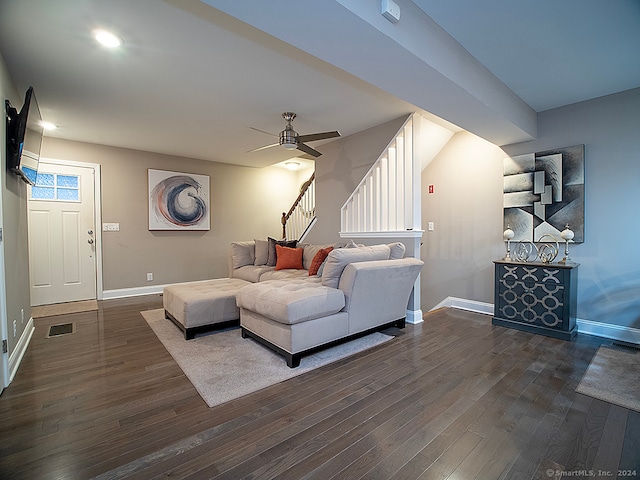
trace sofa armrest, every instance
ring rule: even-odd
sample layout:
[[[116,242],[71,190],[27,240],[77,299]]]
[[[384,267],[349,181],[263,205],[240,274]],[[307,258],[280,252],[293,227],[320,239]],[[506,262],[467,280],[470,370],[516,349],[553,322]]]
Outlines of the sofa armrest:
[[[349,324],[350,334],[360,332],[379,325],[405,318],[407,306],[412,289],[424,263],[420,260],[411,258],[358,262],[347,265],[340,279],[339,287],[345,294],[345,309],[349,314]]]

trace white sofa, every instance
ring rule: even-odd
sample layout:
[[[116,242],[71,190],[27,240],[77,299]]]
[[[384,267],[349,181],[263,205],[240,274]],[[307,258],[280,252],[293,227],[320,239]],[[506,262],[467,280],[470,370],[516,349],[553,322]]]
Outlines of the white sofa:
[[[300,246],[305,249],[303,256],[306,269],[276,270],[274,266],[256,265],[255,242],[235,242],[230,251],[230,276],[256,282],[240,289],[235,298],[240,311],[240,323],[243,337],[251,337],[283,355],[291,368],[299,365],[301,357],[321,348],[391,326],[404,327],[408,301],[415,281],[423,265],[422,261],[412,258],[403,258],[405,246],[399,243],[366,247],[336,248],[329,253],[324,264],[321,276],[309,276],[308,267],[316,252],[325,246]]]
[[[240,313],[236,303],[236,294],[243,287],[251,282],[276,278],[281,279],[303,278],[314,279],[308,275],[308,270],[314,255],[324,246],[304,245],[304,262],[300,262],[300,269],[277,270],[275,253],[277,240],[273,239],[267,241],[233,242],[229,251],[229,278],[223,278],[167,285],[163,290],[163,303],[166,318],[172,321],[183,333],[186,340],[193,339],[196,334],[215,329],[225,328],[239,323]],[[264,265],[273,262],[273,266]],[[268,252],[272,254],[270,259]]]

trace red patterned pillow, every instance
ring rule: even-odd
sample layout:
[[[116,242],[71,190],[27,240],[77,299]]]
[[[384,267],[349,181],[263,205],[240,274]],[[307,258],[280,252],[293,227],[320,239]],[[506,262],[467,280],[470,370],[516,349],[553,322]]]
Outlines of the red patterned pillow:
[[[311,264],[309,268],[309,276],[317,275],[318,270],[323,262],[331,251],[334,249],[330,246],[325,248],[318,251],[312,260]]]
[[[276,244],[276,261],[275,270],[290,269],[303,269],[303,248],[294,248],[286,247]]]

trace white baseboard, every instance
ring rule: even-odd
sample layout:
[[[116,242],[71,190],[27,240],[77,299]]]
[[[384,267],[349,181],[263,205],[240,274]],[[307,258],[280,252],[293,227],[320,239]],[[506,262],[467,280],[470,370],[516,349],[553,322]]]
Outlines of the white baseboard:
[[[121,289],[107,290],[103,291],[103,300],[111,299],[131,297],[138,296],[156,294],[161,294],[163,290],[166,285],[151,285],[153,286],[142,287],[138,287]]]
[[[587,334],[625,342],[640,345],[640,329],[598,322],[582,319],[576,319],[579,334],[580,333]]]
[[[410,324],[416,324],[423,323],[423,314],[422,310],[418,309],[420,310],[407,310],[406,313],[406,322]]]
[[[12,381],[16,373],[29,344],[35,330],[33,318],[30,318],[15,348],[9,358],[9,382]]]
[[[579,333],[591,335],[625,342],[633,344],[640,344],[640,329],[629,327],[603,323],[590,320],[580,319],[576,319],[577,328]],[[494,305],[488,303],[452,297],[448,297],[430,310],[431,311],[446,307],[466,310],[482,314],[490,315],[494,315]]]
[[[494,309],[493,304],[454,297],[448,297],[428,311],[433,311],[442,308],[455,308],[470,311],[477,313],[489,315],[493,315]]]

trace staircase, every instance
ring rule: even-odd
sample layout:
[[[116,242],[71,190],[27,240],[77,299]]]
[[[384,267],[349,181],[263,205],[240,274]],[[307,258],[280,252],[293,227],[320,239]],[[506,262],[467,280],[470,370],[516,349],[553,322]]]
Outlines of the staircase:
[[[420,178],[421,166],[414,153],[414,130],[418,121],[414,122],[414,115],[409,117],[345,203],[341,210],[341,236],[346,237],[370,236],[383,237],[413,236],[410,232],[421,232],[420,195]]]
[[[307,234],[316,222],[315,207],[315,171],[308,180],[302,185],[300,193],[290,209],[287,213],[282,213],[281,224],[282,222],[282,238],[286,239],[302,241]]]

